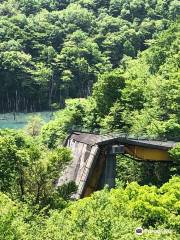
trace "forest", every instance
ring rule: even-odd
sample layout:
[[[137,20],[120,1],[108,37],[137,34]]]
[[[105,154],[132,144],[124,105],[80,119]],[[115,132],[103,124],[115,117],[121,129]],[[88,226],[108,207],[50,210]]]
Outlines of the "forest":
[[[1,99],[0,112],[20,111],[27,112],[64,107],[65,98],[83,98],[91,95],[93,85],[101,74],[112,71],[117,68],[124,66],[127,58],[136,58],[138,53],[148,48],[151,43],[151,39],[157,37],[162,31],[166,29],[177,19],[179,8],[179,2],[175,0],[135,0],[131,1],[127,0],[47,0],[0,0],[0,23],[1,27],[0,36],[0,82],[1,86],[0,95]],[[156,73],[161,62],[156,63],[157,67],[150,72]],[[161,53],[163,62],[167,58]]]
[[[78,187],[72,182],[55,188],[56,181],[72,158],[72,152],[62,144],[71,131],[78,130],[103,134],[112,133],[124,134],[129,137],[145,139],[180,142],[180,57],[179,52],[180,24],[179,20],[180,4],[177,0],[40,0],[0,0],[0,113],[23,112],[52,111],[54,118],[46,124],[39,116],[32,117],[22,130],[0,129],[0,240],[132,240],[136,239],[159,240],[175,240],[180,238],[180,144],[169,151],[172,161],[165,163],[140,162],[121,155],[117,156],[116,177],[116,187],[110,190],[107,186],[86,198],[74,201],[71,197]],[[143,228],[143,233],[140,237],[134,232],[138,228]]]

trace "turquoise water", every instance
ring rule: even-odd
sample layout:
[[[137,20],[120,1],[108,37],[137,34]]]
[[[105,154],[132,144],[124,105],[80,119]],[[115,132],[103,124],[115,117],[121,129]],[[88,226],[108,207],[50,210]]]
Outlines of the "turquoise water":
[[[53,117],[53,113],[51,112],[38,112],[34,113],[16,113],[15,116],[15,121],[14,118],[14,114],[12,113],[0,114],[0,129],[8,128],[13,129],[20,129],[24,127],[32,116],[39,116],[46,122],[50,121]]]

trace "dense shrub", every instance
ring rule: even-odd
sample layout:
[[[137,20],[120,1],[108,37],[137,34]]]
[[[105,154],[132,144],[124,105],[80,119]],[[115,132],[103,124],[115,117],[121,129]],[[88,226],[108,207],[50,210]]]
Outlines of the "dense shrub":
[[[78,201],[60,213],[57,211],[53,212],[49,219],[47,220],[45,230],[43,230],[38,239],[42,239],[42,236],[48,236],[48,239],[84,239],[88,240],[93,239],[106,239],[110,240],[129,239],[135,239],[135,234],[134,232],[137,227],[141,226],[145,229],[158,229],[162,231],[160,235],[146,233],[142,237],[142,239],[175,239],[180,232],[179,217],[179,210],[180,212],[179,203],[180,197],[179,193],[180,187],[180,177],[173,177],[168,183],[164,184],[161,188],[145,186],[142,187],[136,183],[132,183],[127,186],[125,190],[121,189],[114,189],[110,191],[106,189],[95,193],[90,197]],[[163,234],[163,229],[169,229],[169,234]]]

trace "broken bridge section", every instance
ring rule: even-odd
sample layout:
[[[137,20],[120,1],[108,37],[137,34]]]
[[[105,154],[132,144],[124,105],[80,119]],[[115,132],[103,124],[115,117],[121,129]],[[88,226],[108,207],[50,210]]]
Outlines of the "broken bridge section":
[[[116,174],[115,170],[116,166],[116,154],[126,154],[130,155],[134,159],[144,161],[166,161],[164,162],[171,161],[168,151],[172,148],[176,146],[176,142],[167,142],[155,141],[141,140],[126,138],[121,136],[101,135],[94,134],[81,132],[74,132],[70,135],[69,135],[66,141],[65,146],[71,148],[72,152],[73,158],[71,162],[66,168],[62,175],[59,179],[57,185],[59,186],[67,183],[71,181],[74,181],[78,187],[77,191],[72,197],[76,199],[84,197],[89,195],[96,190],[101,189],[107,184],[110,188],[114,187]]]

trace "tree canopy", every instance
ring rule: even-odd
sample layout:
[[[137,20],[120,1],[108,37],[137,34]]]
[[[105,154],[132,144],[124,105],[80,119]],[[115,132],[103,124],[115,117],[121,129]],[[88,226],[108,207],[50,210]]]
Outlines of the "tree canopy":
[[[163,29],[167,29],[171,22],[177,19],[179,2],[172,0],[143,1],[139,0],[108,0],[104,1],[88,0],[59,1],[49,0],[44,1],[28,0],[5,0],[0,2],[0,23],[1,27],[0,36],[0,82],[1,86],[0,93],[1,100],[0,111],[33,111],[51,109],[54,103],[63,108],[65,98],[86,97],[91,94],[93,83],[97,81],[98,75],[105,72],[118,67],[121,65],[125,56],[136,57],[138,52],[147,48],[146,41],[159,34]]]
[[[118,156],[116,167],[116,187],[110,191],[107,187],[84,199],[72,201],[72,194],[78,189],[74,182],[57,187],[57,180],[72,158],[70,149],[63,146],[68,133],[74,130],[82,130],[100,133],[123,133],[131,137],[148,139],[180,141],[180,108],[179,47],[179,2],[174,0],[0,0],[0,112],[29,112],[49,110],[56,111],[52,120],[46,124],[38,117],[31,118],[26,127],[19,131],[7,129],[0,131],[0,240],[85,240],[116,240],[136,239],[135,230],[140,227],[143,232],[141,239],[168,240],[179,239],[180,229],[180,187],[180,144],[169,151],[172,161],[165,163],[140,162],[131,160],[126,156]]]

